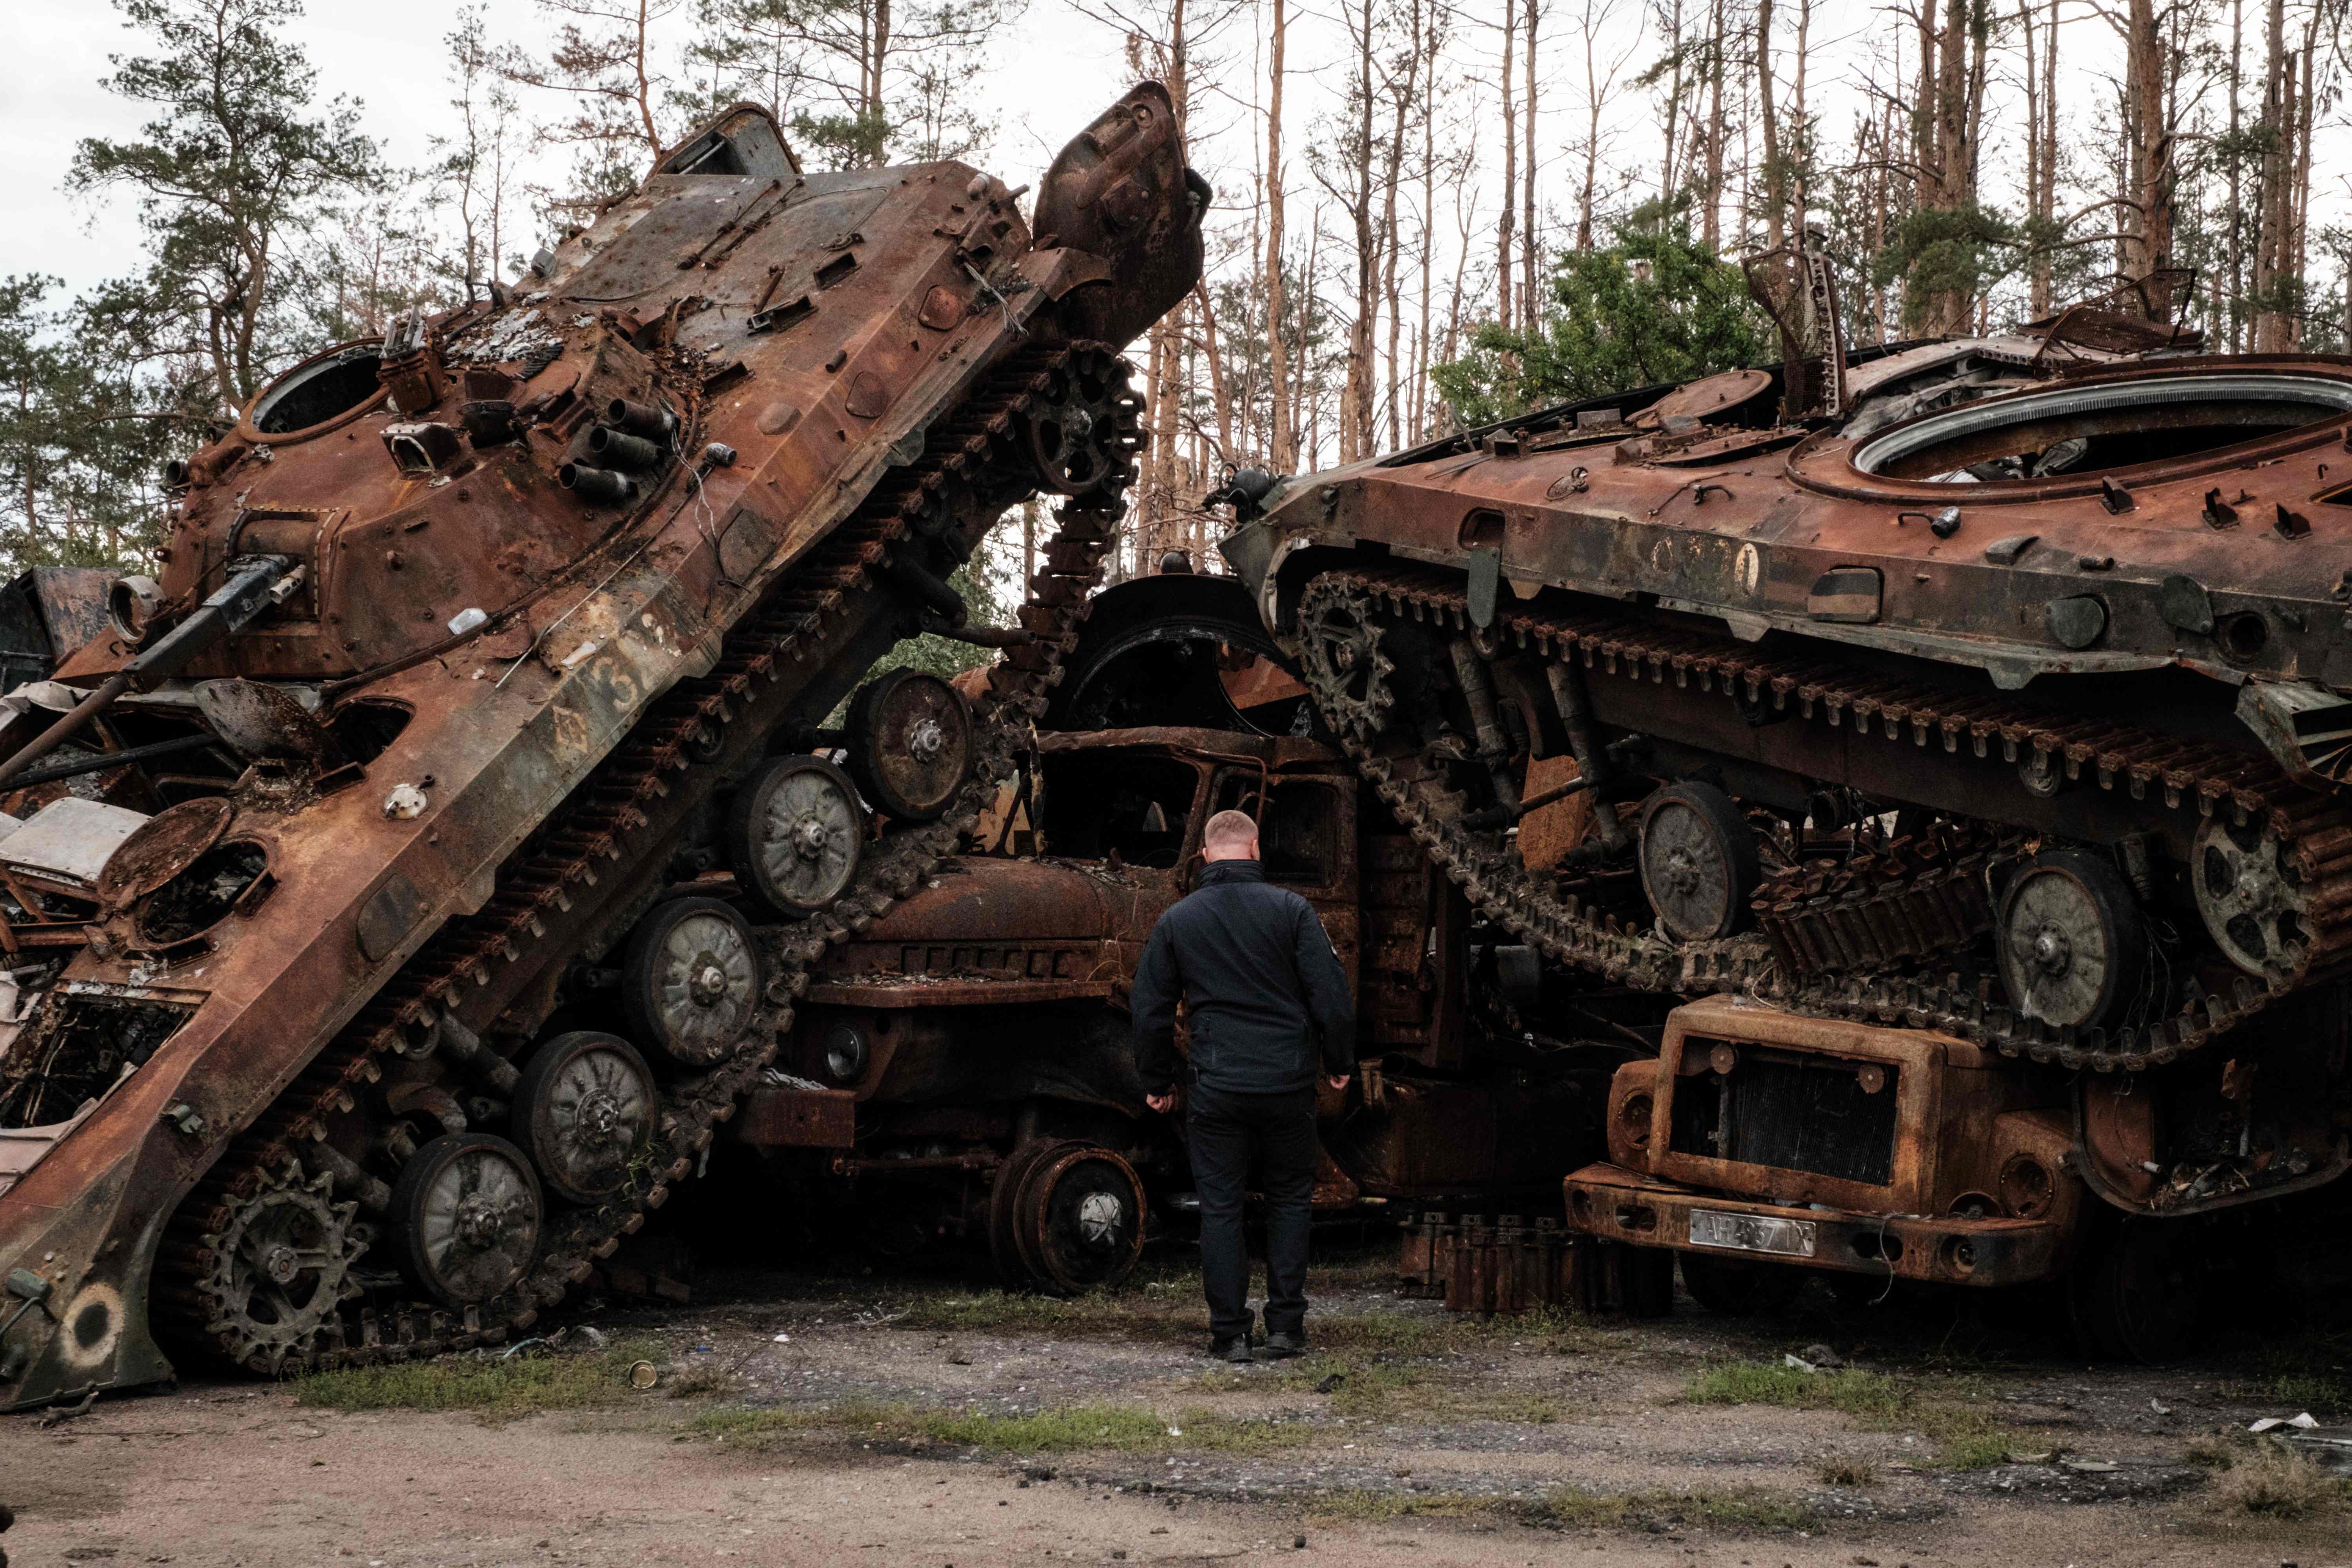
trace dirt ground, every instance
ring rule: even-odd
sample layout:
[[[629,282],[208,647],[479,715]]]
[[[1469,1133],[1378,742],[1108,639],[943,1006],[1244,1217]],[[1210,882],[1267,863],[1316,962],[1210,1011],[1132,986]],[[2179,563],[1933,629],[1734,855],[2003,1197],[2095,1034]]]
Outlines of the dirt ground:
[[[1,1543],[15,1564],[128,1564],[834,1563],[1189,1563],[1298,1552],[1349,1564],[1703,1564],[1731,1568],[1940,1568],[1947,1564],[2352,1564],[2352,1487],[2243,1433],[2254,1417],[2308,1410],[2330,1430],[2352,1419],[2352,1337],[2221,1341],[2200,1363],[2159,1372],[2082,1365],[2025,1302],[1998,1321],[1946,1300],[1845,1309],[1820,1290],[1770,1321],[1718,1320],[1685,1300],[1669,1320],[1634,1324],[1550,1317],[1475,1323],[1388,1289],[1386,1248],[1363,1247],[1318,1268],[1310,1359],[1226,1370],[1202,1357],[1196,1279],[1181,1256],[1157,1261],[1117,1296],[1069,1303],[998,1295],[962,1277],[739,1272],[699,1279],[691,1306],[583,1310],[553,1347],[272,1384],[191,1380],[174,1394],[106,1400],[78,1419],[0,1418],[0,1497],[19,1517]],[[659,1381],[640,1391],[628,1373],[643,1360]]]

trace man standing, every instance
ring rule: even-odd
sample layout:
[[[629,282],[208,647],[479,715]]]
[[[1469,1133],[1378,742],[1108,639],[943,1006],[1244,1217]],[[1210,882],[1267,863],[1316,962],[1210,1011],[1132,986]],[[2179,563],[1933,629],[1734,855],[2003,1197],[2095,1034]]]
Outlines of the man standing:
[[[1318,1152],[1314,1084],[1318,1062],[1334,1088],[1344,1088],[1354,1065],[1354,1016],[1347,977],[1330,941],[1306,899],[1263,879],[1255,822],[1242,811],[1223,811],[1211,817],[1204,831],[1204,868],[1194,890],[1163,915],[1149,939],[1133,984],[1131,1004],[1138,1068],[1152,1109],[1164,1114],[1173,1109],[1180,1072],[1190,1078],[1185,1125],[1202,1218],[1203,1283],[1211,1321],[1211,1354],[1230,1363],[1251,1362],[1250,1270],[1243,1227],[1244,1195],[1254,1155],[1268,1207],[1264,1352],[1277,1359],[1303,1353],[1309,1210]],[[1174,1014],[1181,996],[1191,1026],[1189,1070],[1173,1047]]]

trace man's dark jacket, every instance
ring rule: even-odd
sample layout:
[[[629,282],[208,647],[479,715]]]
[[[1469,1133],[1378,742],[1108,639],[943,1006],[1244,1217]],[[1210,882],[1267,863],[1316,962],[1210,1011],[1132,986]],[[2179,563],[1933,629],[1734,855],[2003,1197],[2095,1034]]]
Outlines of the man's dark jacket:
[[[1184,1075],[1173,1039],[1177,1002],[1187,1004],[1192,1074],[1204,1087],[1237,1093],[1289,1092],[1311,1086],[1318,1067],[1334,1077],[1354,1070],[1355,1021],[1347,974],[1310,904],[1296,892],[1265,882],[1257,860],[1208,862],[1194,890],[1163,914],[1150,937],[1132,985],[1131,1005],[1139,1075],[1150,1092],[1162,1092]]]

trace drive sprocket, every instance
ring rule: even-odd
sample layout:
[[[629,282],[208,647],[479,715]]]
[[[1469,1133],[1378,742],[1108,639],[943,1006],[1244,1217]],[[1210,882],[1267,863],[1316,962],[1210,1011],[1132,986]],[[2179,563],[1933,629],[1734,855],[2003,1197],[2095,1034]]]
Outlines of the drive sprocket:
[[[1368,617],[1360,603],[1343,595],[1319,595],[1301,606],[1299,619],[1300,658],[1309,682],[1333,727],[1349,738],[1367,742],[1382,729],[1394,701],[1392,659],[1381,648],[1385,630]]]
[[[207,1281],[215,1314],[205,1326],[231,1361],[272,1371],[308,1361],[316,1338],[333,1320],[338,1303],[357,1293],[349,1271],[374,1237],[372,1226],[355,1220],[356,1202],[335,1202],[328,1173],[306,1177],[298,1161],[265,1176],[253,1196],[231,1201],[226,1227],[204,1239],[213,1256]]]

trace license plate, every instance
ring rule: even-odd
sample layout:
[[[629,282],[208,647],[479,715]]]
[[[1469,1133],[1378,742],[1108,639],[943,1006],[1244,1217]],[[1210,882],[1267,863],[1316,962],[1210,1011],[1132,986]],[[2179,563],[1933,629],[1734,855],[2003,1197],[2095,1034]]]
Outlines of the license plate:
[[[1689,1241],[1693,1246],[1805,1258],[1815,1256],[1818,1226],[1814,1222],[1716,1211],[1694,1210],[1689,1216]]]

